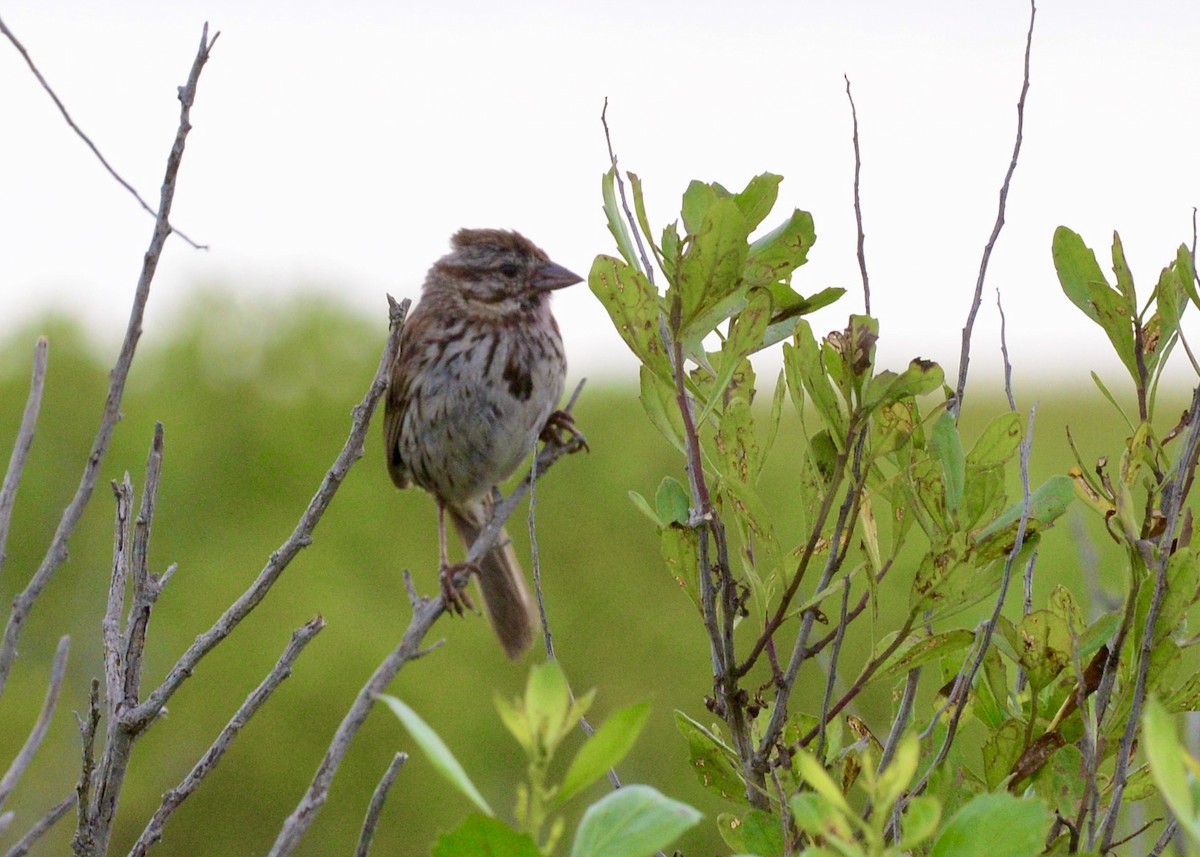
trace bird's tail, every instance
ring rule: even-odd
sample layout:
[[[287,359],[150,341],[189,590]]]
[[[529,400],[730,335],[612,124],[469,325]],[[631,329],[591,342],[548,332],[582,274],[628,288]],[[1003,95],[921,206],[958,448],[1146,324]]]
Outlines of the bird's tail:
[[[506,533],[502,529],[497,545],[486,553],[478,563],[479,570],[478,579],[490,621],[507,655],[514,660],[519,659],[533,644],[535,624],[531,597],[519,562]],[[489,496],[483,500],[466,506],[448,507],[453,522],[468,552],[490,519],[492,504]]]

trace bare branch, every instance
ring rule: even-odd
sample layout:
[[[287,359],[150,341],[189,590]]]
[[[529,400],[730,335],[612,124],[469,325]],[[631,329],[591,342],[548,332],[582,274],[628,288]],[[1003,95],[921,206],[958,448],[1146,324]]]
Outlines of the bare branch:
[[[87,854],[91,846],[91,839],[88,830],[88,819],[90,812],[91,786],[95,768],[94,751],[95,738],[100,717],[99,696],[99,680],[93,679],[91,685],[88,713],[86,717],[77,715],[81,737],[82,751],[82,761],[80,777],[76,788],[77,802],[77,829],[72,845],[76,854]]]
[[[4,805],[32,760],[47,732],[55,710],[65,675],[70,642],[69,637],[64,635],[59,641],[53,662],[46,697],[40,714],[25,743],[0,781],[0,808]]]
[[[18,487],[33,440],[43,394],[47,367],[48,343],[45,337],[39,337],[35,346],[30,390],[3,483],[0,487],[0,570],[2,572],[6,557],[6,544]]]
[[[141,332],[141,326],[150,289],[165,243],[171,232],[168,220],[175,192],[176,181],[187,136],[191,128],[189,117],[199,75],[208,58],[213,42],[208,39],[208,28],[205,24],[199,48],[186,83],[178,92],[181,105],[180,122],[166,166],[154,231],[144,258],[122,347],[110,376],[110,384],[99,428],[76,492],[63,514],[44,559],[24,590],[15,598],[0,646],[0,696],[2,696],[16,653],[21,631],[34,603],[68,555],[68,542],[91,496],[115,426],[120,417],[120,407],[126,382]]]
[[[323,629],[325,624],[322,617],[317,616],[293,633],[291,640],[273,669],[246,699],[197,763],[179,785],[168,791],[131,850],[130,857],[143,857],[162,837],[162,828],[169,816],[193,793],[205,776],[215,768],[233,740],[250,719],[284,680],[290,676],[293,664],[313,637]]]
[[[311,783],[296,807],[283,825],[267,857],[282,857],[292,853],[326,800],[331,782],[357,732],[365,721],[378,696],[383,692],[405,664],[425,653],[421,642],[446,608],[443,594],[432,598],[418,597],[413,605],[413,618],[396,648],[380,663],[359,692],[337,729]],[[508,497],[494,506],[492,519],[482,530],[469,551],[463,567],[475,566],[498,541],[501,530],[528,490],[530,482],[528,477],[519,482]],[[580,449],[576,438],[563,445],[554,442],[546,443],[536,457],[533,467],[542,477],[560,458]],[[460,588],[468,583],[469,573],[458,574],[455,582]]]
[[[958,382],[952,412],[956,418],[961,411],[969,365],[971,340],[976,317],[981,304],[984,283],[991,254],[1005,222],[1005,212],[1011,181],[1016,169],[1023,137],[1024,112],[1027,93],[1030,85],[1030,61],[1036,9],[1035,0],[1031,0],[1029,24],[1025,49],[1023,82],[1017,106],[1017,122],[1016,137],[1011,159],[1000,191],[997,217],[991,234],[984,248],[973,298],[966,324],[963,329]]]
[[[851,90],[851,86],[848,75],[844,75],[847,97],[852,111],[853,133],[852,140],[855,159],[853,190],[854,207],[857,230],[857,256],[863,287],[865,315],[871,315],[871,306],[868,271],[866,265],[864,245],[865,241],[860,193],[861,159],[857,113]]]
[[[369,422],[385,389],[398,344],[399,336],[409,304],[408,299],[398,304],[389,295],[390,313],[390,332],[374,379],[363,399],[353,410],[351,428],[345,444],[291,534],[271,556],[253,583],[216,621],[208,630],[199,635],[179,659],[160,685],[153,690],[144,701],[126,715],[127,724],[133,729],[155,718],[178,688],[192,673],[202,658],[232,632],[235,627],[259,604],[295,556],[312,542],[312,534],[349,470],[362,457]]]
[[[364,821],[354,857],[368,857],[369,851],[383,806],[392,783],[409,756],[403,752],[397,752],[388,767],[372,795]]]
[[[40,84],[50,97],[69,126],[88,147],[110,175],[114,179],[137,200],[142,209],[152,216],[157,216],[156,212],[126,180],[120,176],[104,157],[93,142],[73,120],[65,106],[43,76],[22,44],[0,18],[0,33],[7,37],[21,55]],[[197,243],[180,231],[171,226],[172,231],[193,248],[207,250],[208,246]],[[209,48],[217,40],[215,36],[209,44]]]
[[[24,857],[38,840],[55,824],[68,813],[71,808],[76,803],[77,795],[73,793],[49,811],[37,822],[30,829],[14,846],[7,851],[5,857]]]

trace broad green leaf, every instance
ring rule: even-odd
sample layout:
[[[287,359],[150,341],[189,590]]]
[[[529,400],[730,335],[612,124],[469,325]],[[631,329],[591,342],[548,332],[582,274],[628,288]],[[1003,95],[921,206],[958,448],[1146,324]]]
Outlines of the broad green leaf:
[[[607,795],[589,807],[582,818],[570,853],[572,857],[641,857],[668,846],[681,834],[698,823],[703,815],[690,806],[668,798],[649,786],[629,785]]]
[[[409,706],[394,696],[384,694],[377,697],[390,708],[406,727],[413,739],[427,756],[433,766],[446,780],[474,803],[487,817],[495,814],[452,753],[435,731]]]
[[[732,199],[717,199],[708,206],[699,231],[694,233],[677,269],[674,289],[680,301],[681,311],[677,334],[688,340],[706,335],[708,331],[690,329],[693,322],[710,308],[737,291],[741,283],[741,274],[748,250],[747,239],[749,227],[737,205]]]
[[[727,800],[739,801],[744,799],[745,786],[738,772],[739,766],[736,753],[726,744],[709,730],[678,709],[675,713],[676,727],[688,742],[690,762],[702,784]]]
[[[672,372],[660,331],[659,316],[660,309],[658,296],[644,274],[622,261],[609,256],[601,255],[596,257],[588,278],[589,287],[605,307],[617,331],[637,357],[660,377],[670,382]]]
[[[673,523],[684,525],[688,522],[690,515],[690,496],[687,489],[677,480],[667,475],[661,482],[655,496],[655,509],[659,522],[664,526]]]
[[[1075,811],[1083,795],[1085,780],[1079,773],[1084,769],[1082,753],[1076,746],[1068,745],[1056,750],[1034,777],[1032,782],[1035,794],[1042,798],[1046,805],[1062,814]],[[1127,789],[1125,796],[1127,800],[1131,798]]]
[[[593,783],[621,761],[637,740],[649,713],[649,703],[637,703],[616,711],[587,739],[573,759],[555,799],[560,805]]]
[[[486,855],[490,857],[543,857],[529,834],[518,832],[499,820],[478,814],[471,814],[454,831],[440,835],[432,849],[432,857],[463,857],[467,855]]]
[[[889,371],[883,372],[872,378],[864,399],[865,408],[873,409],[900,399],[931,393],[941,387],[944,382],[944,372],[938,364],[929,360],[913,359],[906,370],[898,375]]]
[[[1009,461],[1017,452],[1023,432],[1021,416],[1014,412],[1007,412],[993,419],[985,429],[966,458],[967,466],[974,470],[983,470],[998,467]]]
[[[525,751],[527,755],[533,755],[535,747],[534,738],[531,731],[529,720],[523,705],[517,704],[496,692],[493,698],[494,704],[503,723]]]
[[[934,844],[930,857],[1033,857],[1042,853],[1051,820],[1044,806],[1037,800],[1016,798],[1007,793],[980,794],[963,806],[951,819]]]
[[[640,263],[637,256],[632,238],[627,228],[619,206],[615,187],[617,175],[616,167],[611,167],[603,176],[602,186],[603,200],[603,207],[607,220],[608,228],[615,240],[622,256],[627,264],[636,269],[640,270]]]
[[[727,193],[723,195],[716,190],[713,185],[694,180],[689,183],[683,195],[681,209],[685,229],[688,236],[694,236],[701,231],[704,219],[712,205],[719,199],[728,197]]]
[[[1147,700],[1142,720],[1143,728],[1142,737],[1154,780],[1161,790],[1162,797],[1193,844],[1200,844],[1200,823],[1184,757],[1186,753],[1179,742],[1174,721],[1154,696]]]
[[[1112,252],[1113,268],[1117,281],[1117,290],[1126,300],[1130,306],[1136,306],[1137,302],[1133,279],[1124,255],[1123,246],[1118,233],[1114,230],[1113,237]]]
[[[729,334],[721,348],[718,373],[712,388],[707,394],[708,400],[696,421],[697,425],[702,425],[722,401],[724,393],[746,358],[762,347],[771,311],[771,296],[765,289],[756,288],[749,291],[749,298],[744,306],[731,322]]]
[[[957,513],[961,507],[965,485],[965,458],[959,434],[953,418],[948,412],[944,412],[934,423],[930,438],[930,453],[940,463],[942,470],[946,507],[952,513]]]
[[[816,240],[812,214],[796,209],[786,221],[770,232],[753,242],[745,259],[744,281],[749,285],[764,285],[787,280],[795,269],[806,262],[807,254]]]
[[[1197,293],[1196,289],[1195,272],[1190,251],[1186,244],[1181,244],[1177,251],[1175,266],[1179,276],[1180,282],[1186,294],[1193,304],[1200,307],[1200,297]]]
[[[902,817],[901,828],[902,835],[897,847],[902,851],[908,851],[934,834],[941,817],[941,804],[935,797],[921,795],[910,799]]]

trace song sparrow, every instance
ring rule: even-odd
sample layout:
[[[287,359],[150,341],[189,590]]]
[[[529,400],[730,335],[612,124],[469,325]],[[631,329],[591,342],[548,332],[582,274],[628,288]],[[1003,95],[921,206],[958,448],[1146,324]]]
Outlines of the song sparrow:
[[[400,489],[414,483],[434,495],[438,507],[441,585],[448,607],[459,613],[471,602],[453,585],[456,568],[448,564],[444,517],[447,510],[468,550],[491,517],[493,488],[512,474],[548,429],[570,428],[569,416],[554,410],[563,393],[566,365],[560,334],[550,308],[550,292],[582,281],[580,277],[550,260],[542,250],[516,232],[487,229],[462,229],[451,238],[451,252],[436,262],[427,274],[420,301],[404,324],[385,405],[385,437],[389,474]],[[535,636],[532,604],[521,567],[504,532],[475,569],[491,622],[507,654],[515,660],[527,650]]]

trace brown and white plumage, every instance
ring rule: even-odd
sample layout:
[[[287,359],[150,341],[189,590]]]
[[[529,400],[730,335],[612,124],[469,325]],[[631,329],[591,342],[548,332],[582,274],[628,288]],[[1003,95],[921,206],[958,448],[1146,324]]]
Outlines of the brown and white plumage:
[[[544,252],[516,232],[486,229],[462,229],[451,238],[451,252],[436,262],[427,275],[420,301],[404,325],[384,407],[388,471],[398,488],[415,484],[434,495],[440,511],[448,510],[468,550],[491,514],[491,490],[510,476],[529,454],[563,394],[566,365],[560,334],[550,310],[550,291],[582,281],[577,275],[550,261]],[[479,564],[479,580],[488,613],[508,655],[518,658],[532,644],[534,627],[531,601],[521,568],[504,534]],[[442,532],[443,576],[447,569],[443,527]]]

